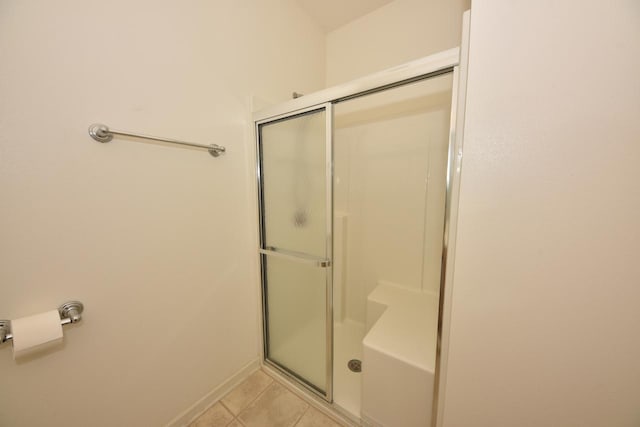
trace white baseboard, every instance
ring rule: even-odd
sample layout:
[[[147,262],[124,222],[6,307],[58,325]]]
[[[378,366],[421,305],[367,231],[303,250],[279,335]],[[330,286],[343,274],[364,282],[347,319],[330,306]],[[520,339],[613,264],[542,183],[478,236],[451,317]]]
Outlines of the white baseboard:
[[[186,410],[177,416],[166,425],[166,427],[183,427],[187,426],[211,406],[221,399],[222,397],[239,384],[251,374],[259,369],[261,365],[260,359],[255,359],[220,385],[208,393]]]
[[[379,423],[370,418],[364,414],[362,414],[362,425],[365,427],[383,427],[382,424]]]

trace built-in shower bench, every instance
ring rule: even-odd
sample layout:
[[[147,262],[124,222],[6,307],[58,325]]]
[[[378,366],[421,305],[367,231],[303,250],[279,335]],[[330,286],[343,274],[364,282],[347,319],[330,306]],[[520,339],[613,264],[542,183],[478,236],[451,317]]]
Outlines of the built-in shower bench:
[[[362,419],[374,426],[400,426],[407,427],[428,425],[431,415],[431,409],[428,403],[432,401],[434,380],[436,347],[438,302],[436,295],[411,290],[389,283],[379,282],[378,286],[369,295],[367,301],[366,324],[367,332],[363,340],[362,399]]]

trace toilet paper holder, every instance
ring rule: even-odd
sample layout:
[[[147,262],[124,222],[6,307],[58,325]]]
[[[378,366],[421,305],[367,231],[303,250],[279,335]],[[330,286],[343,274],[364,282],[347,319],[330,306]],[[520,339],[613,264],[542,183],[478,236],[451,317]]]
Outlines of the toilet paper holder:
[[[78,301],[68,301],[57,308],[61,319],[60,321],[61,325],[64,325],[77,322],[81,320],[81,315],[83,311],[84,307],[82,303]],[[8,320],[0,320],[0,344],[12,339],[13,337],[11,330],[11,322]]]

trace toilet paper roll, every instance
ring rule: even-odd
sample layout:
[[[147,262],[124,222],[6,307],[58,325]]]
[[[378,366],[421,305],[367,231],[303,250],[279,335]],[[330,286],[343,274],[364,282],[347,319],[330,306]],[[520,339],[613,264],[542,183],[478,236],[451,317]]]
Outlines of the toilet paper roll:
[[[57,345],[61,344],[63,338],[63,334],[60,316],[57,310],[50,311],[17,319],[11,321],[11,329],[13,337],[13,354],[15,359],[43,351]]]

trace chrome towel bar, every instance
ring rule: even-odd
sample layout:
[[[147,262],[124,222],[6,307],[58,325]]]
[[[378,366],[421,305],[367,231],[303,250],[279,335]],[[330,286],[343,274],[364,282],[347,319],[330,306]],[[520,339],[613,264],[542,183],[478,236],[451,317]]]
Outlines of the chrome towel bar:
[[[157,141],[193,147],[206,149],[212,157],[216,157],[226,152],[226,148],[215,144],[206,145],[182,141],[173,139],[133,133],[125,131],[111,129],[103,124],[92,124],[88,130],[90,136],[95,140],[102,143],[106,143],[112,140],[114,135],[118,135]]]
[[[81,320],[81,315],[84,308],[82,303],[78,301],[68,301],[57,308],[61,318],[60,325],[66,325],[71,323],[75,323]],[[14,337],[11,333],[11,322],[8,320],[0,320],[0,344],[12,339]]]

